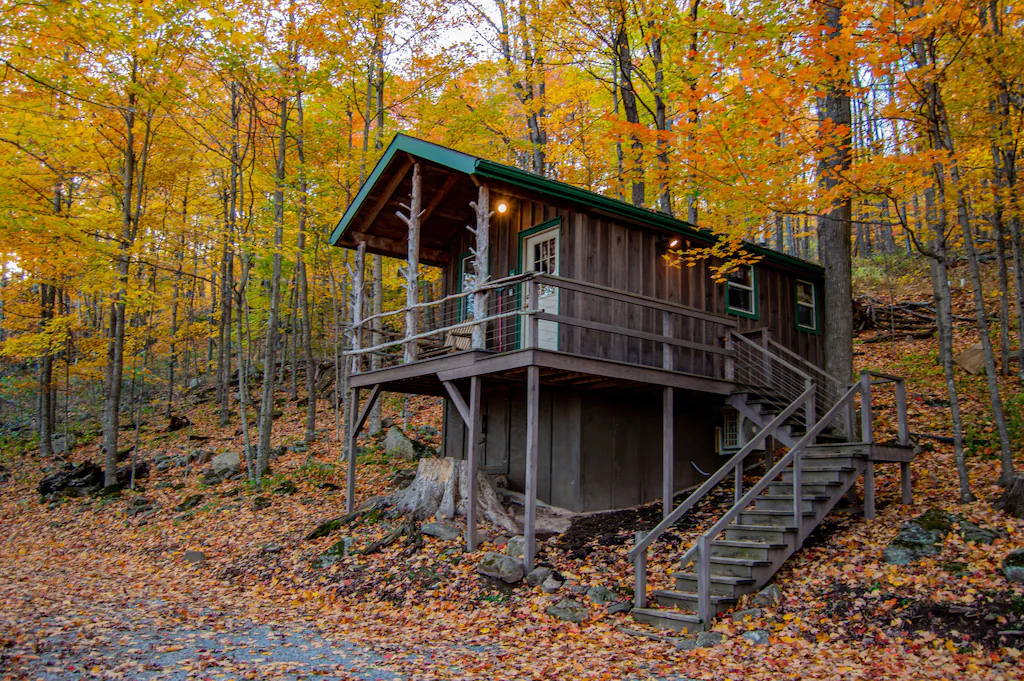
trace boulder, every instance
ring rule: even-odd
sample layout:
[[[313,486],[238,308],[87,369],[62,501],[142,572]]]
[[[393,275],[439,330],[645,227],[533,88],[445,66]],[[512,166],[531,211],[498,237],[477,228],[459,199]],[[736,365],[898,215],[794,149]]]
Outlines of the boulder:
[[[38,491],[43,496],[54,493],[67,493],[70,487],[76,490],[68,495],[75,496],[83,496],[103,487],[104,477],[103,469],[91,462],[84,462],[73,466],[69,464],[59,471],[46,476],[38,483]]]
[[[240,455],[236,452],[226,452],[214,457],[210,462],[214,473],[219,477],[223,479],[235,474],[241,469],[241,460]]]
[[[983,349],[981,343],[976,343],[955,356],[955,363],[972,375],[978,375],[985,372],[985,358]]]
[[[586,595],[589,600],[596,604],[604,604],[618,601],[620,598],[616,593],[606,587],[598,585],[592,587],[587,590]]]
[[[115,498],[120,497],[123,489],[122,485],[119,483],[113,483],[115,484],[108,485],[104,487],[99,491],[98,496],[102,498]]]
[[[770,641],[768,632],[763,630],[756,630],[754,631],[748,631],[741,634],[741,637],[755,645],[769,645]]]
[[[761,590],[752,600],[753,604],[760,607],[776,607],[781,601],[781,590],[776,584],[770,584]]]
[[[564,581],[557,578],[555,574],[551,574],[542,582],[541,587],[545,593],[555,593],[563,586]]]
[[[537,587],[544,583],[552,574],[553,570],[548,567],[537,567],[527,574],[526,577],[527,584],[531,587]]]
[[[512,537],[507,541],[505,551],[506,554],[513,557],[523,557],[525,549],[525,537],[522,535],[517,535]]]
[[[272,504],[271,498],[264,496],[258,496],[252,499],[251,506],[252,511],[257,512],[269,508]]]
[[[1013,582],[1024,584],[1024,547],[1014,551],[1007,555],[1002,562],[1002,569],[1004,574],[1007,579]]]
[[[606,612],[610,614],[627,613],[631,611],[633,607],[632,601],[627,600],[623,600],[611,604],[606,608]]]
[[[200,493],[186,497],[174,510],[177,512],[184,512],[195,508],[200,505],[204,497]]]
[[[117,481],[126,488],[131,484],[133,477],[133,466],[129,464],[119,468],[116,473]],[[148,479],[150,471],[148,462],[144,461],[137,461],[134,465],[134,480]]]
[[[883,562],[898,565],[907,565],[921,558],[939,553],[941,542],[953,528],[956,518],[940,509],[932,508],[920,516],[904,523],[900,528],[895,538],[883,552],[882,558]]]
[[[545,612],[549,615],[565,621],[576,623],[581,623],[589,618],[589,608],[583,603],[573,598],[566,597],[554,604],[547,607]]]
[[[960,532],[964,541],[982,544],[991,544],[999,535],[995,531],[982,527],[970,521],[964,520],[960,522]]]
[[[477,567],[478,572],[487,576],[500,579],[509,584],[517,583],[524,578],[524,567],[521,560],[505,555],[493,552],[486,552],[480,561]]]
[[[723,633],[712,631],[705,631],[699,633],[696,638],[696,645],[700,648],[707,648],[715,646],[724,642],[725,638]]]
[[[349,537],[344,537],[332,545],[315,559],[312,566],[315,569],[323,569],[331,566],[347,555],[354,542],[353,538]]]
[[[462,533],[462,529],[454,524],[432,522],[423,524],[420,531],[425,535],[437,538],[443,540],[452,540],[461,537]]]
[[[384,445],[388,456],[400,458],[407,460],[412,461],[417,459],[419,450],[414,442],[397,426],[393,426],[388,429]]]
[[[738,622],[741,622],[747,618],[756,619],[760,618],[762,615],[762,610],[759,608],[753,608],[734,612],[730,615],[731,619]]]
[[[183,556],[183,560],[188,563],[200,565],[206,563],[206,557],[204,553],[200,551],[191,550],[187,550]]]
[[[696,638],[682,638],[676,642],[676,649],[682,651],[694,651],[697,647],[697,642]]]
[[[297,486],[291,479],[284,479],[273,491],[274,494],[283,495],[291,495],[297,492]]]

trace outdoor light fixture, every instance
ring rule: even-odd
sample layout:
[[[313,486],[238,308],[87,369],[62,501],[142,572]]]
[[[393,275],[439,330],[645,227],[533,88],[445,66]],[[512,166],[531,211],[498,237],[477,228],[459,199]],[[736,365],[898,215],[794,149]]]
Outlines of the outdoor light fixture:
[[[502,214],[504,214],[507,210],[508,208],[505,202],[499,202],[497,206],[497,211]]]
[[[682,245],[682,239],[676,235],[671,237],[661,237],[658,241],[660,246],[661,246],[667,250],[672,250],[679,249]]]

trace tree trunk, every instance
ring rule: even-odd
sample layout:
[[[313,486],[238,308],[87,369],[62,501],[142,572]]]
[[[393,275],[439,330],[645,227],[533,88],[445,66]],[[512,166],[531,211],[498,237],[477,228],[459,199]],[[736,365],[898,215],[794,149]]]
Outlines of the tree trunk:
[[[844,382],[852,380],[853,371],[852,354],[852,289],[851,236],[852,201],[848,198],[836,202],[829,211],[819,218],[819,255],[825,270],[825,316],[824,323],[826,371]],[[824,191],[830,191],[841,183],[843,174],[849,170],[851,163],[850,136],[852,112],[847,83],[833,82],[819,108],[819,118],[823,123],[827,121],[830,130],[842,129],[841,137],[831,142],[832,151],[819,162],[818,182]],[[830,41],[836,39],[842,27],[841,21],[843,2],[822,5],[823,19]]]
[[[383,313],[383,258],[379,255],[373,255],[373,262],[371,314],[375,316]],[[382,399],[377,399],[372,407],[369,419],[369,432],[372,436],[381,432],[382,412]],[[371,322],[372,335],[372,345],[377,346],[383,342],[382,332],[383,328],[383,319],[378,317]],[[378,352],[371,355],[371,369],[376,370],[381,368],[381,358]]]
[[[623,109],[628,123],[634,128],[631,138],[632,142],[631,146],[632,152],[630,175],[632,189],[631,198],[633,205],[643,206],[645,202],[645,190],[643,166],[643,143],[634,130],[640,126],[640,122],[636,92],[633,81],[633,73],[632,54],[626,27],[626,18],[622,15],[615,41],[615,47],[620,79],[620,89]]]
[[[51,457],[53,453],[54,415],[53,364],[54,356],[47,341],[47,349],[43,352],[40,364],[39,387],[39,449],[41,457]],[[45,283],[40,285],[41,311],[41,327],[44,332],[49,330],[49,326],[54,316],[56,287]]]
[[[313,354],[312,343],[312,327],[305,256],[306,240],[305,229],[307,217],[307,183],[305,170],[303,101],[301,90],[296,98],[298,132],[296,140],[299,169],[299,200],[297,256],[298,300],[302,323],[302,338],[307,398],[307,409],[305,433],[305,441],[308,445],[315,439],[316,429],[316,365]]]
[[[257,453],[256,480],[259,481],[268,466],[271,446],[271,434],[273,421],[275,384],[276,352],[278,340],[278,324],[282,258],[281,250],[283,243],[284,213],[284,192],[288,110],[287,98],[281,97],[279,108],[279,134],[276,164],[274,200],[274,248],[270,297],[264,353],[263,381],[259,419],[259,435]]]

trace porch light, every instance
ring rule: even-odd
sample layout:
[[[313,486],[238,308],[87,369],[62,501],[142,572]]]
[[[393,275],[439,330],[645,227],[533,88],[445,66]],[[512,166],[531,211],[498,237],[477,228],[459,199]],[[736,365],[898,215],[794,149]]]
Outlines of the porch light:
[[[670,239],[669,244],[668,243],[669,248],[677,248],[680,244],[680,239],[678,237]]]
[[[508,208],[505,202],[499,202],[497,206],[497,211],[502,214],[504,214],[507,210]]]

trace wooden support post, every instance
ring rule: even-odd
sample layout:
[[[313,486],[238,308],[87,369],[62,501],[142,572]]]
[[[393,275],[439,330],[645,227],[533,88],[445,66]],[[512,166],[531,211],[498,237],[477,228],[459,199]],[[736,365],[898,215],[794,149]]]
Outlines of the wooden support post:
[[[871,374],[862,371],[860,375],[861,393],[861,442],[871,443],[873,439],[873,421],[871,387]],[[864,515],[867,520],[875,519],[875,496],[874,463],[869,459],[865,462],[864,481]]]
[[[811,392],[805,404],[805,417],[806,429],[809,431],[816,422],[816,381],[808,377],[805,381],[805,389],[811,389]]]
[[[909,506],[913,504],[912,482],[911,473],[911,466],[910,462],[900,462],[901,476],[902,504]]]
[[[793,458],[792,467],[793,493],[794,497],[793,504],[794,526],[796,528],[795,535],[795,547],[798,548],[802,546],[803,535],[802,528],[802,470],[801,451],[798,449]]]
[[[728,381],[735,381],[735,357],[726,355],[724,361],[724,378]],[[730,330],[725,338],[725,350],[735,351],[735,344],[732,337],[732,333]]]
[[[536,551],[536,539],[535,535],[537,480],[539,449],[539,366],[532,365],[527,368],[527,411],[526,456],[524,552],[524,565],[527,572],[533,570]]]
[[[906,385],[904,380],[898,380],[895,385],[895,392],[898,420],[898,440],[900,445],[905,446],[910,446],[910,441],[906,392]]]
[[[408,227],[408,250],[405,277],[406,296],[405,331],[407,340],[404,347],[404,361],[408,363],[418,360],[418,347],[415,340],[410,340],[418,333],[418,308],[415,307],[419,300],[419,287],[418,276],[420,241],[420,220],[424,212],[422,208],[422,177],[419,163],[415,163],[413,167],[412,186],[409,206],[400,204],[409,211],[407,216],[396,210],[396,214]]]
[[[478,376],[471,376],[470,385],[469,421],[467,425],[468,435],[467,458],[468,482],[467,487],[468,491],[466,521],[466,551],[472,553],[477,547],[477,466],[482,435],[482,416],[481,405],[482,379]]]
[[[351,388],[349,396],[349,428],[347,448],[346,508],[346,513],[353,513],[355,504],[356,455],[358,431],[357,424],[359,412],[359,398],[360,388]]]
[[[646,566],[647,558],[646,551],[639,552],[634,561],[634,608],[646,608],[647,604],[647,593],[646,583],[647,571]],[[647,532],[638,530],[635,534],[635,539],[637,544],[646,538]]]
[[[663,518],[667,518],[673,508],[674,490],[674,389],[670,387],[663,387]]]
[[[864,480],[864,515],[866,519],[871,520],[875,519],[875,492],[874,469],[874,463],[869,460],[865,463]]]
[[[743,495],[744,460],[740,460],[737,464],[734,470],[734,504],[738,504]]]
[[[480,185],[477,200],[469,204],[474,208],[476,215],[476,229],[469,229],[476,236],[476,246],[471,249],[474,256],[473,309],[473,319],[479,322],[472,327],[472,349],[486,349],[486,327],[478,321],[487,318],[489,290],[480,290],[489,280],[489,219],[494,214],[489,208],[489,188],[485,185]]]
[[[535,314],[531,314],[526,317],[526,347],[531,349],[538,347],[539,321]],[[539,302],[539,287],[536,281],[532,279],[526,283],[527,288],[526,305],[527,311],[535,311]]]
[[[698,561],[696,565],[697,577],[697,588],[698,616],[702,622],[707,623],[710,619],[711,602],[710,559],[708,539],[704,533],[697,537]]]

